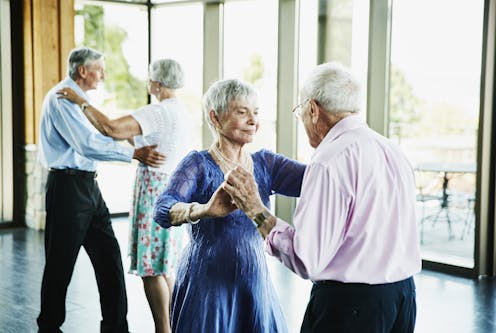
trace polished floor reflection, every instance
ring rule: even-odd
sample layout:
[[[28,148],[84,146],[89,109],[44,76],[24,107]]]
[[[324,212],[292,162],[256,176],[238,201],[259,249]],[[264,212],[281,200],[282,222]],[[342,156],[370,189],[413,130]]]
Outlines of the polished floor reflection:
[[[425,333],[439,332],[462,333],[472,332],[483,333],[496,332],[496,279],[470,280],[427,271],[423,271],[415,277],[417,288],[418,316],[416,332]],[[35,320],[39,310],[39,292],[44,260],[43,243],[43,233],[27,229],[0,230],[0,332],[5,333],[36,332]],[[99,332],[100,311],[96,283],[89,260],[85,252],[81,250],[68,292],[66,321],[62,328],[64,332],[75,333]],[[298,332],[308,299],[311,283],[297,277],[272,258],[268,258],[272,279],[285,313],[291,333]],[[142,288],[141,280],[135,276],[126,274],[129,305],[128,319],[131,332],[145,333],[154,331],[152,318]],[[126,252],[128,227],[126,218],[118,218],[113,224],[117,236],[121,245],[122,253]],[[128,261],[125,257],[123,263],[127,266]]]

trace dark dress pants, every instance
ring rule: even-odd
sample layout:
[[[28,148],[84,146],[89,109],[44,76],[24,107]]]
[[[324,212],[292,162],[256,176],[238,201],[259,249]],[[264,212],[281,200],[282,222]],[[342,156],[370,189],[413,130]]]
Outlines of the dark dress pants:
[[[372,285],[356,283],[344,283],[333,281],[327,281],[314,284],[301,329],[301,333],[339,333],[343,332],[352,333],[410,333],[414,331],[416,316],[416,306],[415,285],[412,277],[402,281],[386,284]]]
[[[102,316],[101,327],[101,332],[128,332],[127,316],[127,299],[120,250],[111,225],[109,212],[101,195],[96,179],[91,173],[69,174],[51,171],[48,176],[46,190],[46,203],[45,256],[46,260],[41,289],[41,310],[37,321],[40,332],[61,332],[60,327],[65,319],[65,305],[67,289],[72,276],[74,267],[80,248],[84,247],[93,265],[99,291]]]

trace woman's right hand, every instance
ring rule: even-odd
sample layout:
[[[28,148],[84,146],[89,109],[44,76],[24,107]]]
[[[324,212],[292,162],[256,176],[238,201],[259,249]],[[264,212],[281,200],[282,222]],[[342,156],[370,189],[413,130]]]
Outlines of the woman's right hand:
[[[237,209],[232,200],[231,196],[220,186],[214,193],[210,199],[205,205],[206,213],[205,215],[212,217],[223,217],[229,214]]]

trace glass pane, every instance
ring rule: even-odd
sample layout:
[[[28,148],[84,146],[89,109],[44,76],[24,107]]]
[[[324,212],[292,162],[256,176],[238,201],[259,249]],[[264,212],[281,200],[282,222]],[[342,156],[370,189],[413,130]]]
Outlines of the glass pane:
[[[300,12],[299,77],[299,86],[305,80],[310,70],[318,64],[331,61],[339,62],[351,69],[361,81],[363,90],[361,115],[366,118],[366,110],[367,69],[368,53],[368,31],[369,1],[337,0],[312,0],[301,4]],[[302,123],[298,121],[297,144],[298,159],[305,162],[309,161],[313,150],[308,143],[307,137]]]
[[[179,62],[183,68],[185,75],[185,86],[177,92],[178,98],[186,105],[192,119],[191,130],[191,138],[195,149],[201,149],[202,145],[202,122],[203,118],[201,106],[202,88],[203,58],[203,6],[200,4],[189,4],[187,5],[176,5],[160,7],[152,10],[151,26],[152,40],[152,61],[161,58],[172,58]]]
[[[471,268],[474,264],[474,214],[476,174],[477,136],[479,116],[479,103],[484,0],[469,1],[454,0],[403,0],[393,2],[393,15],[390,74],[390,110],[389,129],[390,137],[402,147],[416,169],[419,231],[423,258],[427,260]]]
[[[12,85],[11,40],[10,19],[10,1],[0,1],[0,19],[2,23],[0,26],[0,142],[3,144],[0,148],[0,223],[13,221],[13,194],[14,190],[13,163],[13,138]],[[25,154],[27,159],[26,163],[27,181],[29,186],[29,181],[33,176],[35,167],[31,168],[31,159],[35,159],[36,153],[32,151],[26,146]],[[27,205],[26,209],[27,221],[33,213],[34,208],[33,205]]]
[[[110,117],[115,118],[125,115],[138,108],[147,104],[147,97],[146,82],[148,66],[147,10],[145,6],[134,6],[105,3],[97,3],[93,1],[75,1],[75,40],[77,46],[85,45],[105,53],[106,66],[105,81],[97,90],[90,92],[92,103],[96,105]],[[98,180],[102,193],[111,213],[128,212],[130,206],[135,168],[135,163],[131,164],[114,162],[100,162],[98,168]]]
[[[299,47],[298,66],[299,73],[298,74],[298,87],[300,87],[310,71],[317,65],[318,39],[318,25],[317,21],[319,4],[319,0],[312,0],[314,1],[309,1],[304,5],[300,5]],[[312,154],[314,149],[310,145],[303,125],[301,121],[297,121],[297,160],[308,163]]]
[[[260,110],[259,114],[260,128],[253,143],[249,145],[248,150],[254,151],[264,148],[276,151],[276,140],[275,129],[277,114],[277,36],[278,2],[274,0],[253,0],[251,1],[244,1],[226,2],[224,12],[224,78],[239,78],[252,83],[259,92],[259,100]],[[253,21],[256,16],[256,23]]]

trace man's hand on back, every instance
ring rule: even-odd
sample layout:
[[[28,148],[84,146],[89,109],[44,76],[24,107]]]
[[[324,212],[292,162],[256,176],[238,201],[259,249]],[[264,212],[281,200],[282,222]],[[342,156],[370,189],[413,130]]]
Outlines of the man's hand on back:
[[[154,149],[158,146],[156,145],[151,145],[149,146],[145,146],[140,148],[136,148],[134,151],[133,158],[138,160],[143,163],[153,167],[157,167],[164,163],[167,157]]]

